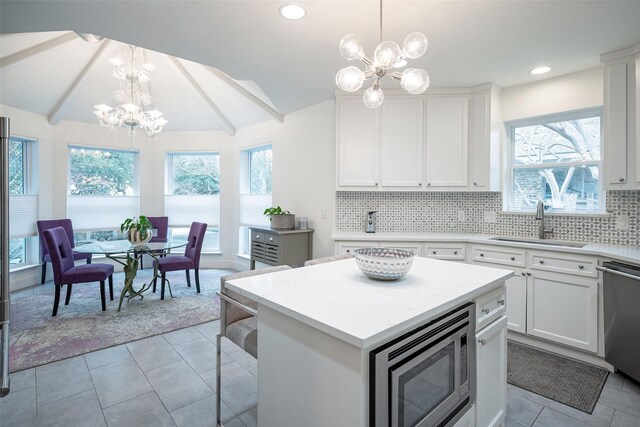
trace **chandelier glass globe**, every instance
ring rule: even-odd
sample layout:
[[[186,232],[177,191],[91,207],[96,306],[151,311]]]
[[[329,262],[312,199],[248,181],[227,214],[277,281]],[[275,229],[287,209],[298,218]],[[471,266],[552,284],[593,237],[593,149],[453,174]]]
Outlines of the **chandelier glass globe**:
[[[384,100],[384,96],[383,92],[380,88],[376,88],[374,86],[365,90],[363,97],[363,100],[366,107],[373,109],[377,108],[382,104]]]
[[[403,56],[408,57],[406,58],[416,59],[422,56],[426,51],[428,47],[428,42],[427,37],[423,34],[419,32],[413,32],[406,37],[403,44]]]
[[[428,74],[425,70],[413,68],[408,68],[402,72],[402,76],[400,82],[403,89],[412,94],[421,94],[428,88],[430,81]]]
[[[358,35],[350,33],[352,34],[348,34],[341,39],[339,46],[340,52],[343,57],[348,60],[361,59],[364,55],[364,51],[362,45],[362,39]]]
[[[400,48],[396,42],[390,41],[386,41],[379,44],[376,48],[374,52],[374,64],[381,67],[385,68],[389,68],[400,59],[401,52]]]
[[[361,88],[365,79],[365,73],[356,66],[350,66],[340,70],[336,76],[336,83],[339,88],[348,92],[352,92],[356,91]]]

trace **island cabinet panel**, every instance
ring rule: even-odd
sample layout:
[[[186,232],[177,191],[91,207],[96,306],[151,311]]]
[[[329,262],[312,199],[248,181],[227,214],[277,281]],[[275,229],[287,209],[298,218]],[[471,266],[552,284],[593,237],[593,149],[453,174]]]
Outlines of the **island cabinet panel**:
[[[379,182],[380,149],[379,136],[379,122],[376,111],[365,107],[360,97],[345,97],[337,99],[337,181],[339,190],[350,187],[359,188],[363,190],[374,190],[378,188]]]
[[[424,100],[420,98],[387,97],[382,106],[382,117],[381,130],[382,134],[381,145],[382,160],[381,165],[381,187],[422,187],[423,167],[422,154],[424,135],[423,125],[424,119]]]
[[[506,414],[506,400],[507,334],[507,318],[505,315],[476,334],[476,368],[477,372],[476,397],[476,425],[484,427],[501,426],[504,422]]]
[[[467,187],[468,180],[468,97],[448,97],[435,97],[427,99],[426,146],[426,163],[425,179],[427,187],[433,189],[437,187]]]
[[[546,274],[536,272],[529,276],[527,302],[527,330],[528,334],[592,352],[598,352],[598,282],[594,280],[584,279],[567,275]]]

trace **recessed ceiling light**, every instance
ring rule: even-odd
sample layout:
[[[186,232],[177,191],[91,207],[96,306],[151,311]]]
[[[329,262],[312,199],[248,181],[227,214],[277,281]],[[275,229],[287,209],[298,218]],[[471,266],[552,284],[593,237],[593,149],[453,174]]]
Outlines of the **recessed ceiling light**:
[[[542,66],[532,69],[530,72],[531,74],[536,75],[543,74],[549,72],[551,69],[551,67],[547,66]]]
[[[282,6],[279,10],[279,14],[284,18],[291,20],[297,20],[303,18],[306,14],[306,10],[301,6],[297,4],[287,4]]]

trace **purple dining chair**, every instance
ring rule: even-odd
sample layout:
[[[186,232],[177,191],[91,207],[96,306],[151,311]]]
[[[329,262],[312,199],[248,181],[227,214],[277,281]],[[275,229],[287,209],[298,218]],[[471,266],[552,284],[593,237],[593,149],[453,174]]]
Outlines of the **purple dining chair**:
[[[159,217],[146,217],[152,225],[152,229],[156,231],[156,235],[152,237],[149,243],[158,242],[166,242],[168,234],[168,224],[169,218],[166,216]],[[157,251],[152,251],[154,255],[165,256],[165,250],[159,250]],[[140,259],[140,269],[144,269],[143,262],[143,256]]]
[[[57,227],[62,227],[66,232],[72,248],[75,247],[74,235],[72,223],[71,219],[59,219],[55,220],[45,220],[37,221],[37,227],[39,236],[40,258],[42,265],[41,284],[44,284],[46,277],[46,266],[47,262],[51,262],[51,257],[47,247],[44,241],[43,234],[45,230]],[[86,264],[91,264],[92,253],[73,253],[73,260],[79,260],[86,259]]]
[[[159,258],[157,262],[161,277],[162,282],[161,287],[161,299],[164,299],[166,276],[166,272],[185,270],[187,283],[188,288],[191,286],[189,270],[194,268],[197,293],[200,293],[199,272],[199,264],[202,247],[207,227],[207,224],[203,223],[193,222],[191,226],[184,254],[179,256],[176,255]],[[156,287],[157,277],[153,281],[153,292],[156,292]]]
[[[72,247],[66,231],[63,227],[56,227],[43,231],[43,236],[49,251],[54,274],[55,294],[54,304],[52,316],[56,316],[59,304],[61,287],[67,284],[67,289],[65,301],[65,305],[69,304],[73,284],[99,281],[101,294],[102,311],[106,311],[105,286],[105,279],[109,281],[110,300],[113,300],[113,277],[114,267],[109,264],[86,264],[75,266]]]

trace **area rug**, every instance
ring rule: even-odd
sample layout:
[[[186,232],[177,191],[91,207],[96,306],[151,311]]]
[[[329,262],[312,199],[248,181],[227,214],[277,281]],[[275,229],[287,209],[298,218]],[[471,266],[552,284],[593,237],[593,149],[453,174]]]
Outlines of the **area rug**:
[[[602,368],[523,345],[508,341],[508,357],[507,382],[511,384],[580,410],[591,415],[597,402],[608,375],[608,371]]]
[[[64,306],[64,289],[57,317],[51,317],[54,297],[54,288],[51,282],[35,287],[32,295],[22,296],[23,292],[18,293],[11,301],[11,329],[10,370],[13,372],[156,335],[214,320],[219,318],[219,299],[215,293],[219,288],[221,276],[233,272],[229,270],[200,270],[201,293],[197,295],[193,273],[191,278],[192,286],[187,288],[184,272],[168,273],[174,298],[169,298],[167,289],[164,301],[160,299],[159,289],[155,294],[150,291],[144,294],[144,299],[136,298],[124,303],[121,311],[117,312],[118,300],[124,277],[122,273],[114,274],[114,301],[109,301],[107,288],[107,311],[101,312],[99,283],[75,284],[69,305]],[[135,283],[148,283],[153,269],[140,271]]]

